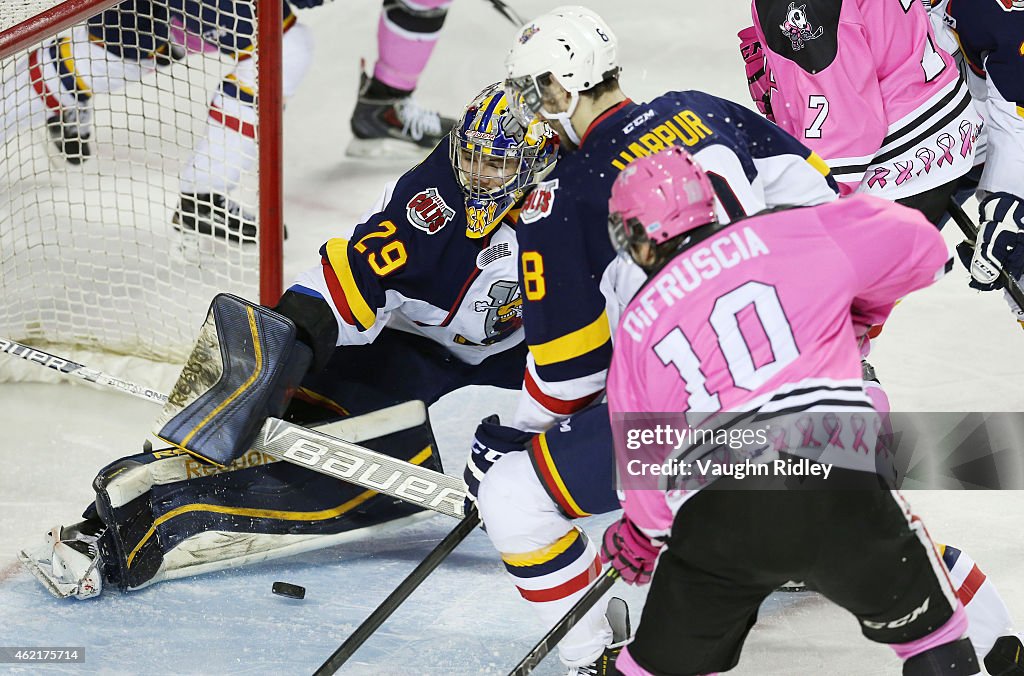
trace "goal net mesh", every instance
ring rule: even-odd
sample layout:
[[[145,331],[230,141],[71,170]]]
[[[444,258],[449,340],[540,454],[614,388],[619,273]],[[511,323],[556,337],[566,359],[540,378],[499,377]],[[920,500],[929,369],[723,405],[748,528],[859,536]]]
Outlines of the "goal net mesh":
[[[226,212],[254,224],[258,210],[256,180],[260,167],[255,132],[256,52],[252,3],[131,0],[117,4],[97,2],[97,18],[53,34],[40,33],[34,47],[0,59],[0,298],[0,337],[45,347],[135,356],[154,361],[180,363],[186,357],[212,297],[221,290],[257,300],[261,268],[257,235],[222,239],[181,225],[182,195],[218,194],[228,199]],[[0,31],[59,3],[3,0]],[[251,26],[248,37],[231,36],[223,26]],[[188,16],[188,6],[199,7],[202,16]],[[224,7],[232,7],[242,15],[232,17]]]

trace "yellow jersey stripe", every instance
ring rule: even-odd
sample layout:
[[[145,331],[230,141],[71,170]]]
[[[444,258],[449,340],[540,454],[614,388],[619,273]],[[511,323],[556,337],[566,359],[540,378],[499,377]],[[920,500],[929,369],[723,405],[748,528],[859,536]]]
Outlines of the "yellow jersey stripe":
[[[533,354],[536,364],[541,366],[566,361],[592,351],[602,346],[609,341],[611,337],[608,317],[606,311],[602,311],[599,317],[591,323],[579,329],[544,343],[529,346],[529,350]]]
[[[816,153],[812,151],[806,161],[815,169],[824,176],[828,176],[830,173],[830,169],[826,162]]]
[[[255,89],[245,85],[233,74],[229,74],[224,78],[230,81],[241,91],[251,96],[256,97],[257,93]]]
[[[559,492],[567,505],[574,513],[573,518],[580,518],[591,515],[580,508],[571,495],[559,473],[556,465],[551,457],[545,434],[541,434],[536,437],[543,457],[543,461],[547,467],[552,479],[555,483]]]
[[[353,315],[364,331],[373,325],[376,319],[376,314],[370,307],[356,285],[351,267],[348,258],[348,240],[341,238],[335,238],[328,241],[326,248],[328,258],[341,286]]]
[[[580,532],[574,527],[554,543],[542,548],[528,552],[515,554],[501,554],[501,558],[506,564],[517,567],[530,566],[546,563],[565,551],[580,538]]]
[[[64,38],[59,42],[58,51],[62,61],[74,78],[78,91],[83,94],[92,95],[92,91],[78,75],[77,68],[71,50],[71,42],[69,38]]]

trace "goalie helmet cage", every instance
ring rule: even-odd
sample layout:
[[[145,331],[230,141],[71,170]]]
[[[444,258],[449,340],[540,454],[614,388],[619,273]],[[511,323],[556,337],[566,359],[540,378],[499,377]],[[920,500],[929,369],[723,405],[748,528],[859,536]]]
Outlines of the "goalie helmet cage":
[[[0,336],[32,345],[57,346],[91,358],[118,355],[177,366],[187,358],[212,296],[223,290],[274,305],[282,292],[282,115],[281,50],[283,3],[279,0],[196,0],[1,0],[0,5],[0,298]],[[179,21],[172,26],[167,8],[204,5],[215,10],[248,3],[256,16],[252,52],[256,87],[255,160],[224,156],[221,163],[238,183],[227,194],[257,221],[256,242],[233,242],[177,228],[172,221],[180,199],[182,169],[190,164],[214,175],[217,158],[203,158],[213,93],[236,66],[236,60],[219,52]],[[85,106],[91,115],[90,156],[78,164],[69,163],[49,134],[47,121],[53,119],[53,106],[39,105],[40,66],[50,55],[51,78],[68,76],[68,61],[76,72],[89,72],[99,85]],[[180,57],[157,66],[155,59],[125,59],[110,48],[114,34],[108,30],[101,41],[86,29],[87,20],[117,5],[137,13],[138,22],[165,20],[163,32]],[[31,372],[0,362],[0,380],[34,379]],[[101,82],[103,75],[128,73],[124,87]]]

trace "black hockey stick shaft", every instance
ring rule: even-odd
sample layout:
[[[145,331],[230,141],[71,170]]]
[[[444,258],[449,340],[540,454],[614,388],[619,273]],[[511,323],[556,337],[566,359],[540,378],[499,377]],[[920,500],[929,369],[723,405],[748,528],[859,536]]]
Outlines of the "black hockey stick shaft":
[[[947,209],[950,216],[956,223],[971,244],[976,245],[978,234],[978,228],[955,200],[950,199]],[[1000,275],[1010,295],[1020,308],[1024,308],[1024,293],[1017,281],[1012,278],[1005,270],[1001,270]]]
[[[495,9],[518,28],[525,24],[525,20],[502,0],[487,0]]]
[[[278,460],[288,462],[455,518],[463,518],[464,485],[461,479],[382,454],[360,445],[275,418],[268,418],[251,447]],[[155,390],[84,366],[76,362],[0,337],[0,353],[5,353],[56,371],[161,404],[167,403],[166,395]]]
[[[314,673],[314,676],[325,676],[334,674],[413,592],[481,522],[476,507],[471,507],[463,519],[362,623]]]
[[[516,666],[513,670],[509,672],[509,676],[525,676],[531,673],[558,643],[583,617],[614,584],[620,577],[619,573],[614,567],[610,567],[584,595],[551,629]]]

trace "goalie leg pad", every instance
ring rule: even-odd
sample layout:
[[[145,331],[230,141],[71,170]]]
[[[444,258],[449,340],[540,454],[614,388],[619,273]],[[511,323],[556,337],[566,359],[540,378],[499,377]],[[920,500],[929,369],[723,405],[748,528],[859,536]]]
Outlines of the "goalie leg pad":
[[[363,536],[371,528],[400,523],[422,514],[419,507],[251,451],[225,469],[205,465],[176,448],[125,458],[105,468],[96,479],[96,510],[108,528],[100,543],[106,580],[124,590],[144,587],[158,581],[224,569],[326,547]],[[443,472],[426,411],[420,402],[411,402],[323,427],[325,432],[348,438],[380,452]],[[387,476],[373,477],[386,482]]]
[[[215,465],[223,467],[245,454],[267,417],[283,415],[294,389],[308,369],[312,356],[311,349],[297,340],[295,325],[287,318],[269,309],[228,294],[219,294],[213,301],[194,348],[156,424],[156,435],[167,442]]]

